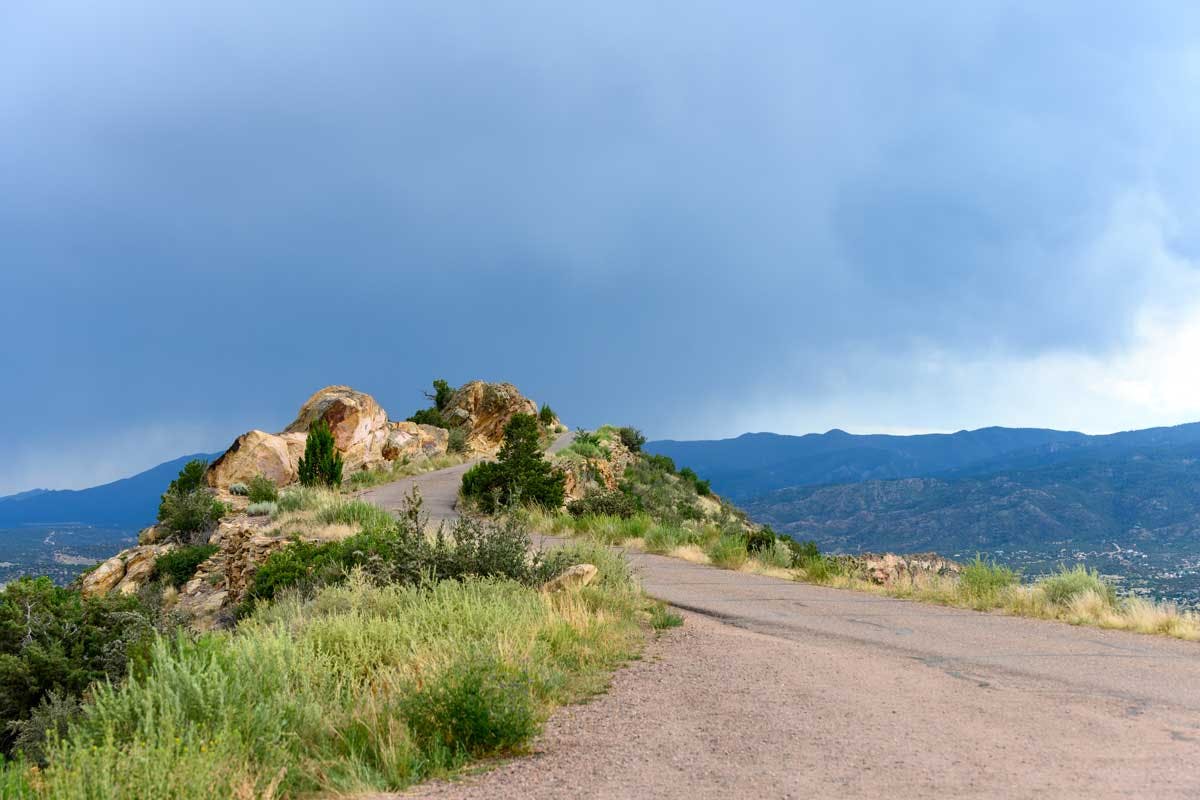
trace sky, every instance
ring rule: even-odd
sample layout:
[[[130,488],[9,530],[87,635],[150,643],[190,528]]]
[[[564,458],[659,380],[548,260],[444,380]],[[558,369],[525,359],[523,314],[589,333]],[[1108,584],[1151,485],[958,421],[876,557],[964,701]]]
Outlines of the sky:
[[[0,4],[0,382],[0,495],[33,487],[78,488],[121,477],[185,453],[222,450],[245,429],[280,430],[315,389],[340,382],[371,393],[398,419],[420,406],[429,381],[508,380],[574,425],[637,424],[652,438],[719,438],[751,431],[922,432],[1000,425],[1054,427],[1097,433],[1200,420],[1200,6],[1191,3],[1057,2],[520,2],[64,2]]]

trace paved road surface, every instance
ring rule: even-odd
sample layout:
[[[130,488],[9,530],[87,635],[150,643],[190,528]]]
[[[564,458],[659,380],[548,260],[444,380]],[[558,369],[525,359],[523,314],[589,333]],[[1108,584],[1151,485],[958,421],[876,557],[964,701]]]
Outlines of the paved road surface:
[[[610,693],[587,705],[559,712],[536,745],[537,754],[468,781],[419,787],[417,797],[526,798],[889,797],[1200,798],[1200,644],[937,607],[721,570],[654,555],[628,554],[648,592],[686,611],[687,625],[652,645],[647,658],[620,672]],[[442,475],[415,478],[430,505],[443,503]],[[452,516],[452,503],[435,512]]]

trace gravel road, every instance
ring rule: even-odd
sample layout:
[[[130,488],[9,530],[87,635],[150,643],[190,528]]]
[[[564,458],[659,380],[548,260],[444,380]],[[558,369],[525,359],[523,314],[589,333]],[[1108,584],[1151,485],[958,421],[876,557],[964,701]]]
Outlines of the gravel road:
[[[1196,798],[1200,789],[1200,644],[944,608],[727,571],[642,553],[628,553],[648,592],[684,610],[686,625],[653,641],[644,658],[618,673],[610,692],[584,705],[559,711],[534,745],[534,754],[457,782],[425,784],[400,797],[473,798],[608,798],[811,797]],[[443,479],[433,473],[415,479],[424,491]]]

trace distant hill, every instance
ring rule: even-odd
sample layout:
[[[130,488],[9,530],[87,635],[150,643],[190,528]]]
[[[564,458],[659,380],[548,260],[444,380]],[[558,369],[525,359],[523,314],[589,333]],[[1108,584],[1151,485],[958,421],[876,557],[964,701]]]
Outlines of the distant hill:
[[[647,451],[671,456],[681,466],[689,466],[711,481],[716,491],[742,503],[777,489],[918,477],[960,477],[1000,473],[1072,461],[1078,458],[1113,458],[1142,449],[1200,443],[1200,422],[1185,425],[1096,436],[1067,431],[993,427],[956,433],[906,436],[882,435],[853,435],[840,430],[802,436],[788,436],[769,433],[748,433],[734,439],[710,441],[654,441],[645,445]]]
[[[160,495],[186,462],[194,458],[213,459],[215,454],[194,454],[172,460],[130,477],[99,486],[81,490],[35,490],[0,498],[0,527],[12,527],[21,525],[70,523],[138,527],[152,523],[156,516]]]
[[[746,510],[756,519],[803,538],[813,538],[828,549],[961,552],[1007,550],[1045,551],[1063,547],[1074,550],[1100,550],[1115,544],[1158,552],[1195,553],[1200,539],[1200,443],[1175,447],[1151,448],[1131,453],[1078,451],[1074,459],[987,475],[945,478],[921,477],[775,490],[745,503]]]

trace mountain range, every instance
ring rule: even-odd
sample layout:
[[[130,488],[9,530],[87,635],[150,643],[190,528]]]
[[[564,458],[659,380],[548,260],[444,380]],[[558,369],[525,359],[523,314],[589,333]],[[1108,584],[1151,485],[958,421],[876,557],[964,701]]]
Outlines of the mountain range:
[[[186,462],[196,458],[210,460],[216,456],[209,454],[192,454],[168,461],[130,477],[82,490],[56,490],[36,489],[0,498],[0,528],[28,525],[52,525],[73,524],[106,525],[122,527],[139,527],[151,524],[155,519],[160,495]]]

